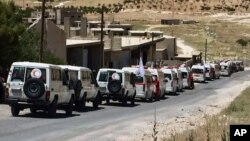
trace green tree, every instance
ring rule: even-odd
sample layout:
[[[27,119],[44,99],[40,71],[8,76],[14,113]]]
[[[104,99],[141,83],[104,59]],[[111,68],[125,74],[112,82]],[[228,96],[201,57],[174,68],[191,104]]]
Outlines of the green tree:
[[[35,34],[37,33],[33,30],[32,29],[28,30],[21,35],[19,44],[20,56],[18,60],[19,61],[29,61],[34,62],[38,60],[38,52],[39,46],[38,46],[40,42],[39,34]]]
[[[30,14],[31,10],[29,9],[28,8],[28,12],[23,10],[19,7],[15,6],[13,2],[8,2],[10,3],[0,1],[0,66],[6,68],[10,67],[11,64],[16,61],[32,61],[34,62],[38,60],[38,51],[40,40],[39,36],[40,37],[39,33],[36,32],[30,29],[28,30],[27,31],[25,26],[22,22],[22,18]],[[53,54],[50,51],[46,50],[44,52],[44,62],[55,64],[63,64],[66,63],[59,59]]]
[[[64,61],[57,57],[52,53],[48,50],[45,50],[44,55],[44,63],[48,63],[52,64],[61,65],[66,64]]]
[[[29,29],[22,34],[20,38],[19,50],[20,56],[18,61],[27,61],[36,62],[38,59],[38,53],[40,45],[40,33],[39,33],[32,29]],[[59,64],[65,64],[65,62],[57,57],[52,53],[49,50],[45,49],[44,52],[44,63]]]
[[[25,31],[25,27],[22,23],[22,15],[21,9],[15,6],[13,2],[4,2],[0,1],[0,65],[6,68],[10,66],[10,64],[19,58],[19,51],[17,47],[19,43],[19,35],[20,35]]]
[[[248,45],[248,41],[243,39],[238,39],[236,42],[241,45],[242,48]]]

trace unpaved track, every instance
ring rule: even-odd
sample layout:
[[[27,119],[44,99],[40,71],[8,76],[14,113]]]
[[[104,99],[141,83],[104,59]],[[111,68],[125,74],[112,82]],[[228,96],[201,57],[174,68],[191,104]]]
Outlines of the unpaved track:
[[[124,107],[119,104],[114,104],[110,106],[102,104],[100,110],[94,111],[90,108],[85,112],[74,112],[72,117],[65,117],[63,113],[59,111],[56,119],[49,119],[46,114],[41,113],[36,115],[29,114],[28,111],[22,112],[20,117],[12,117],[8,114],[3,115],[0,112],[0,116],[5,116],[5,118],[0,118],[0,141],[33,141],[37,140],[50,141],[61,140],[59,141],[70,140],[75,140],[106,141],[115,140],[122,136],[128,136],[136,131],[130,129],[135,129],[142,132],[147,125],[148,124],[153,121],[155,106],[157,110],[157,117],[159,120],[172,118],[185,115],[185,113],[181,109],[189,107],[194,108],[198,105],[206,105],[210,103],[212,104],[216,99],[220,97],[220,93],[224,88],[228,91],[232,92],[233,91],[238,92],[243,84],[249,84],[250,76],[250,71],[246,71],[235,74],[231,77],[225,77],[215,81],[209,81],[208,84],[203,84],[197,85],[195,90],[187,90],[179,95],[177,96],[166,96],[169,98],[158,102],[152,103],[138,102],[135,107]],[[227,94],[230,98],[230,93]],[[223,99],[223,97],[219,99]]]
[[[177,38],[177,46],[181,51],[182,52],[181,55],[188,56],[192,56],[193,52],[196,51],[194,48],[186,44],[185,45],[185,41],[179,38]],[[150,31],[153,30],[157,28],[165,27],[169,27],[169,25],[147,25],[148,27],[146,30]]]

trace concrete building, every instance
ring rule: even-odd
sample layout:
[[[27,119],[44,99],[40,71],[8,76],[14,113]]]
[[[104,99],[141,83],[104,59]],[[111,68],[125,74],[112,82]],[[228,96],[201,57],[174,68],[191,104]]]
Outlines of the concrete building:
[[[86,17],[84,17],[80,18],[80,21],[74,22],[78,24],[78,25],[79,26],[75,27],[72,26],[70,20],[71,22],[70,17],[65,17],[64,20],[64,26],[58,26],[65,31],[67,39],[68,38],[72,38],[70,37],[78,36],[83,37],[81,38],[87,37],[88,32],[87,29],[87,21]]]
[[[30,25],[33,24],[36,20],[40,19],[41,15],[41,11],[33,11],[32,13],[31,11],[31,15],[32,16],[23,18],[23,23],[28,24],[26,25]],[[52,10],[47,10],[49,11],[45,11],[45,18],[47,19],[51,19],[49,20],[55,22],[55,12]]]
[[[128,35],[128,32],[131,31],[133,26],[130,24],[122,24],[118,23],[116,24],[110,24],[109,23],[108,28],[122,28],[124,31],[123,30],[124,34],[124,35]]]
[[[164,37],[156,37],[152,40],[151,38],[149,39],[141,37],[130,37],[132,36],[124,37],[115,37],[115,36],[106,40],[105,41],[105,65],[106,67],[117,68],[121,68],[125,66],[129,66],[138,64],[140,56],[142,57],[144,65],[148,61],[150,61],[155,60],[156,56],[156,43],[161,41],[164,40]]]
[[[80,38],[76,39],[70,38],[72,39],[67,39],[66,46],[67,44],[67,60],[68,64],[73,65],[87,67],[94,70],[98,70],[102,64],[102,61],[100,61],[103,57],[100,51],[101,49],[101,44],[100,40],[90,40],[82,39]]]
[[[198,63],[202,63],[202,53],[199,51],[194,51],[189,55],[180,54],[174,58],[176,58],[176,61],[178,61],[180,65],[180,61],[182,64],[186,64],[185,65],[190,67],[194,64]]]
[[[81,18],[83,18],[83,11],[73,8],[55,8],[57,9],[47,10],[46,10],[45,14],[45,18],[49,19],[55,23],[55,24],[59,25],[63,25],[64,23],[64,18],[66,17],[70,17],[70,22],[71,26],[75,27],[79,26],[78,25],[76,21],[81,21]],[[32,24],[35,20],[40,18],[41,16],[41,11],[34,11],[30,14],[32,15],[28,18],[24,18],[24,22],[27,22],[28,24]]]
[[[111,36],[121,36],[125,35],[124,30],[125,29],[119,28],[103,28],[103,31],[104,35]],[[91,27],[90,32],[94,37],[100,37],[101,35],[101,28],[92,28]]]
[[[60,26],[65,32],[65,34],[67,38],[66,44],[67,48],[67,60],[68,64],[73,65],[81,66],[90,68],[91,69],[98,70],[103,64],[103,54],[101,48],[101,42],[97,38],[89,37],[87,35],[87,19],[85,18],[81,18],[78,26],[76,27],[72,27],[70,20],[71,17],[65,17],[64,20],[64,26]]]
[[[158,37],[163,37],[163,32],[159,31],[151,31],[137,30],[130,30],[129,32],[128,30],[128,35],[131,36],[143,37],[147,38]]]
[[[69,17],[70,18],[70,22],[71,26],[76,27],[79,25],[74,21],[81,21],[81,17],[82,18],[84,13],[82,13],[84,12],[75,8],[61,8],[59,9],[55,9],[55,11],[51,12],[52,13],[54,12],[55,14],[55,20],[57,25],[63,25],[64,23],[64,19],[65,17]]]
[[[192,24],[199,23],[197,21],[193,20],[183,20],[183,22],[181,23],[186,24]]]
[[[101,21],[88,21],[87,25],[88,29],[95,28],[100,28],[101,26]]]
[[[172,25],[187,24],[194,24],[198,22],[194,20],[190,20],[178,19],[161,19],[161,24],[164,25]]]
[[[87,18],[80,16],[81,12],[77,14],[73,17],[68,13],[57,10],[56,14],[55,14],[57,26],[50,20],[47,31],[48,36],[47,43],[48,48],[60,58],[63,58],[68,64],[82,66],[97,70],[104,65],[104,67],[117,68],[121,68],[125,66],[137,65],[141,56],[142,56],[144,65],[149,61],[164,60],[173,60],[177,54],[176,51],[176,44],[175,37],[164,36],[162,31],[137,31],[131,30],[132,26],[129,24],[112,24],[108,25],[103,29],[104,35],[104,52],[102,52],[102,46],[100,40],[101,29],[100,26],[100,21],[87,21]],[[59,14],[61,18],[57,18]],[[36,22],[36,25],[40,26]],[[62,22],[62,17],[64,17]],[[79,11],[75,11],[76,13]]]
[[[47,49],[57,57],[66,62],[66,37],[64,31],[58,27],[57,26],[55,23],[48,19],[46,19],[45,22],[45,34],[46,36],[44,44],[44,48]],[[37,19],[29,28],[30,29],[34,29],[38,32],[40,33],[41,31],[41,19]]]
[[[160,42],[159,41],[156,45],[156,53],[157,55],[156,60],[174,60],[177,58],[174,58],[178,55],[177,52],[176,37],[170,36],[164,36],[164,40]]]
[[[177,25],[182,24],[182,20],[180,19],[161,19],[161,24],[164,25]]]

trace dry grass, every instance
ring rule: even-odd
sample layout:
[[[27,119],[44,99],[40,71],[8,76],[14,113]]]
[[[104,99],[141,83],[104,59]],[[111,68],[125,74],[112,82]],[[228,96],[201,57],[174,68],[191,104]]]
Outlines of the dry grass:
[[[230,105],[230,106],[223,111],[218,115],[214,116],[207,116],[205,117],[206,121],[206,124],[197,128],[193,130],[189,130],[179,134],[172,135],[172,137],[170,138],[164,138],[161,140],[166,141],[214,141],[218,140],[225,141],[229,141],[229,125],[232,124],[249,124],[250,122],[249,115],[250,117],[250,100],[249,102],[250,96],[250,87],[243,91],[241,95],[236,98]]]
[[[103,4],[107,5],[117,3],[121,3],[122,5],[123,1],[124,0],[72,0],[72,2],[67,4],[66,3],[66,7],[68,5],[72,6],[70,5],[77,6],[98,6],[98,4]]]
[[[60,3],[61,2],[67,1],[71,1],[70,3],[66,3],[65,6],[73,6],[71,5],[76,6],[98,6],[98,4],[105,4],[105,5],[117,3],[123,3],[123,0],[55,0],[55,2],[52,2],[51,5],[55,5]],[[20,6],[23,6],[23,3],[26,7],[26,3],[27,4],[32,7],[33,6],[39,6],[39,4],[37,4],[33,3],[38,1],[36,0],[14,0],[15,3]],[[10,0],[4,0],[7,1],[12,1]]]
[[[174,36],[179,37],[185,40],[186,43],[192,46],[198,50],[204,52],[205,42],[206,39],[208,39],[208,59],[213,60],[211,59],[232,58],[241,58],[245,55],[246,57],[250,57],[250,52],[248,51],[250,48],[250,42],[247,47],[242,48],[236,41],[242,38],[246,39],[250,39],[249,35],[250,27],[249,25],[246,25],[234,23],[219,21],[213,21],[209,22],[201,22],[196,24],[186,25],[180,25],[157,28],[157,30],[160,30],[165,32],[166,34],[171,35],[172,29],[173,31]],[[246,54],[241,54],[244,52]]]
[[[172,0],[129,0],[131,1],[124,4],[123,3],[127,0],[71,0],[71,3],[66,4],[66,6],[96,6],[99,4],[104,4],[108,5],[109,4],[120,3],[124,5],[125,10],[126,9],[147,9],[151,10],[168,11],[176,11],[187,12],[202,11],[202,9],[206,9],[209,11],[228,11],[228,9],[234,9],[237,11],[248,11],[250,10],[249,6],[250,2],[249,1],[239,0],[226,0],[222,1],[214,0],[175,0],[174,4]],[[25,5],[28,3],[31,7],[33,2],[37,0],[19,0],[15,0],[15,2],[21,6],[23,6],[23,1],[24,1]],[[68,1],[66,0],[55,0],[55,4],[59,4],[57,3],[64,1]]]

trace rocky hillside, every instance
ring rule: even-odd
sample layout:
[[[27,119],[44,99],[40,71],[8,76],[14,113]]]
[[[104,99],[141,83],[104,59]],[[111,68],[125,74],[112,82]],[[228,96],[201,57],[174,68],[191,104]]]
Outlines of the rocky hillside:
[[[168,11],[189,12],[206,11],[236,11],[243,12],[250,11],[250,0],[124,0],[124,7],[130,9],[147,9],[156,10],[163,11],[161,10]]]
[[[72,6],[78,7],[83,6],[99,6],[103,4],[107,6],[109,6],[115,4],[123,5],[123,9],[128,9],[149,10],[166,11],[187,12],[198,12],[202,11],[219,12],[237,11],[238,12],[250,12],[250,0],[50,0],[50,5],[56,5],[60,3],[61,2],[65,2],[64,5],[65,7]],[[41,5],[35,0],[15,0],[15,2],[21,6],[27,6],[37,5],[35,6]]]

